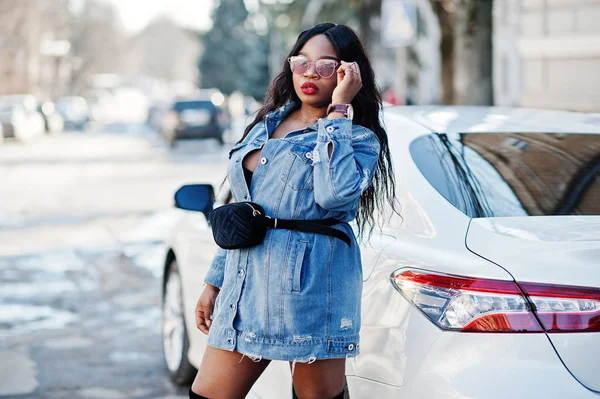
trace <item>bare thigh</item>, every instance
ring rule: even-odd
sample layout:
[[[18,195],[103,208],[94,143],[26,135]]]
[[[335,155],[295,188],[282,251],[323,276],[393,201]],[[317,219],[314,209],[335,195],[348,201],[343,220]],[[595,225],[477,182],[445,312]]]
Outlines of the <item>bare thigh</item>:
[[[333,398],[342,392],[344,385],[346,359],[328,359],[324,360],[318,360],[310,364],[304,363],[296,363],[294,367],[290,361],[290,367],[293,368],[293,378],[294,388],[299,399],[329,399]]]
[[[244,399],[252,386],[260,376],[269,364],[270,360],[263,360],[256,362],[247,357],[242,357],[241,353],[227,351],[207,346],[206,350],[194,381],[192,385],[192,390],[199,395],[212,399]]]

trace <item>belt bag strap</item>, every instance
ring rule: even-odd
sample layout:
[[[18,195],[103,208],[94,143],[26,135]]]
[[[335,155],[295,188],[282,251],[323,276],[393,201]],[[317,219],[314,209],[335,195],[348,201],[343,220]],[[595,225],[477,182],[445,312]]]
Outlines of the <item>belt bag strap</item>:
[[[330,226],[340,223],[339,221],[333,218],[320,220],[287,220],[266,218],[266,227],[271,228],[286,229],[328,235],[339,239],[346,243],[349,246],[351,246],[351,241],[349,236],[344,232],[331,227]]]

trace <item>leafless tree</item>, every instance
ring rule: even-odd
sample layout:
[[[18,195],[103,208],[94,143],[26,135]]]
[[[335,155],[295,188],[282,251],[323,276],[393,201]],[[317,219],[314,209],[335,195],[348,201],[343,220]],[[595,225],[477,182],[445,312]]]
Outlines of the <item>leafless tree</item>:
[[[27,92],[39,94],[41,77],[45,65],[45,55],[42,50],[44,41],[68,38],[68,0],[0,0],[0,93],[16,93]]]
[[[120,24],[113,7],[95,0],[86,0],[81,10],[71,17],[71,50],[72,58],[71,91],[80,92],[86,88],[90,76],[97,73],[118,73],[122,71],[127,53],[127,38],[123,28]]]
[[[493,103],[492,92],[492,0],[429,0],[439,19],[442,35],[440,50],[442,57],[442,76],[443,96],[442,103],[447,104],[488,105]]]

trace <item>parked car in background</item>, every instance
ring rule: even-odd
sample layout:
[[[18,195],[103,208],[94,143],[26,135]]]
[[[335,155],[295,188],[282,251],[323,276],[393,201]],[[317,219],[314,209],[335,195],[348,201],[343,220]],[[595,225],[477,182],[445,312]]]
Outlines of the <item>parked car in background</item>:
[[[379,216],[383,224],[361,245],[363,280],[360,356],[346,360],[346,379],[351,399],[392,398],[484,399],[517,398],[600,398],[600,152],[600,122],[589,115],[567,112],[488,107],[389,107],[383,111],[396,178],[396,192],[402,216],[387,210]],[[194,309],[216,247],[206,218],[213,207],[213,188],[209,185],[188,185],[175,193],[175,206],[185,210],[170,237],[164,259],[162,325],[165,358],[172,380],[181,384],[189,383],[200,363],[208,338],[195,327]],[[290,371],[287,362],[272,362],[253,388],[254,397],[268,398],[292,398]],[[293,153],[294,167],[312,167]],[[236,272],[237,265],[228,261],[226,270]],[[218,201],[227,202],[227,192]],[[272,204],[262,204],[267,212]]]
[[[64,126],[64,120],[60,114],[56,110],[54,103],[47,101],[49,102],[45,102],[38,107],[38,110],[41,114],[44,119],[46,133],[50,134],[54,134],[63,132]]]
[[[88,104],[90,115],[90,120],[100,124],[113,123],[120,120],[120,114],[126,110],[121,109],[115,98],[108,89],[91,89],[85,93],[84,97]]]
[[[157,131],[161,130],[164,119],[166,115],[169,111],[172,104],[166,101],[155,101],[149,106],[148,111],[146,123]]]
[[[86,126],[91,119],[91,111],[85,98],[78,96],[66,96],[58,98],[55,102],[55,107],[57,111],[64,120],[64,129],[80,130],[84,130]]]
[[[44,119],[38,111],[38,103],[35,96],[26,94],[20,95],[10,95],[0,97],[0,119],[3,129],[3,136],[6,138],[13,138],[24,141],[40,135],[44,134],[45,128]]]
[[[121,88],[116,88],[112,90],[112,95],[118,111],[115,119],[119,122],[128,123],[143,123],[147,120],[149,104],[148,98],[141,90],[128,87]]]
[[[161,133],[172,147],[178,139],[215,139],[220,144],[224,143],[224,132],[228,128],[229,120],[228,112],[223,106],[225,100],[223,94],[218,91],[211,91],[201,92],[192,98],[180,99],[173,102],[168,111],[164,116],[161,125]]]

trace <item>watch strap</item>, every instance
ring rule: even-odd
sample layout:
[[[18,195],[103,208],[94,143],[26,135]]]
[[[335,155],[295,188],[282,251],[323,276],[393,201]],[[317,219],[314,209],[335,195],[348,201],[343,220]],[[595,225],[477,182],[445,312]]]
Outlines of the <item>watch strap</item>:
[[[338,112],[343,113],[345,117],[348,117],[348,112],[349,104],[330,104],[327,109],[327,115],[328,115],[332,112]]]

